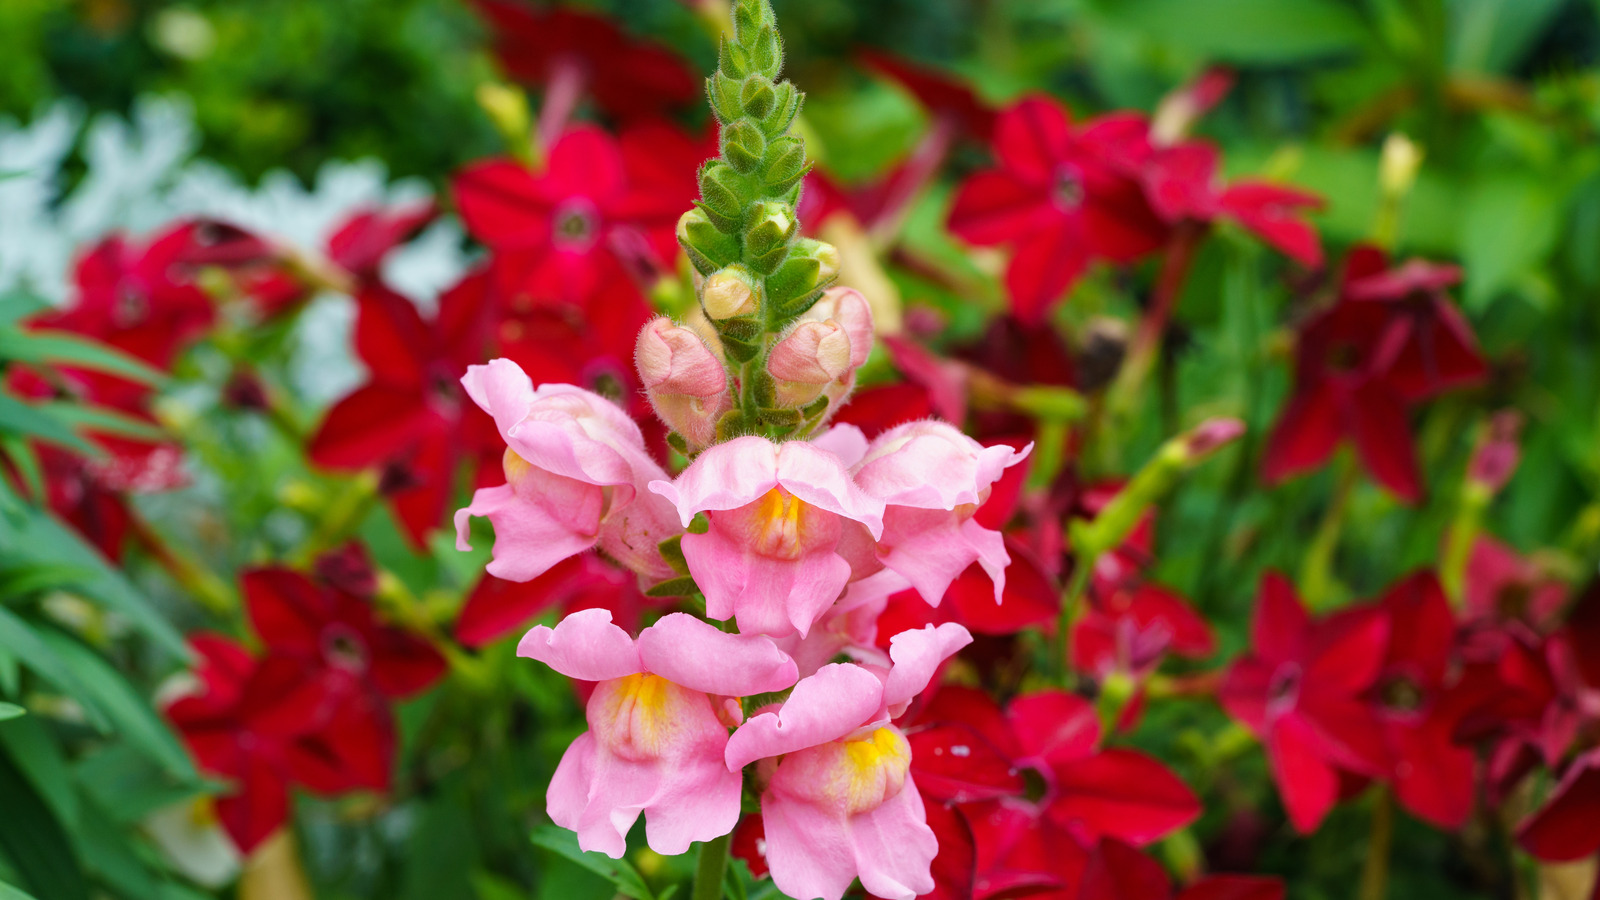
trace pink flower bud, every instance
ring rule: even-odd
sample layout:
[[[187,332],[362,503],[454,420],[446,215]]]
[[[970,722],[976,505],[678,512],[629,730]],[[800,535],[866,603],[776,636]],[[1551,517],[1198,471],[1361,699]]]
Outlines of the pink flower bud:
[[[1491,492],[1497,493],[1508,482],[1518,465],[1520,454],[1518,439],[1522,423],[1522,416],[1516,410],[1502,410],[1492,417],[1474,452],[1469,467],[1468,476],[1471,481],[1484,486]]]
[[[688,444],[698,449],[714,441],[716,421],[731,407],[727,374],[722,363],[697,333],[662,316],[650,321],[641,332],[636,343],[635,361],[650,402],[662,421],[685,438]]]
[[[1186,437],[1187,444],[1186,448],[1188,460],[1192,462],[1205,457],[1242,436],[1246,429],[1243,422],[1235,418],[1212,418],[1204,421],[1190,431]]]
[[[837,407],[853,387],[855,370],[865,362],[872,346],[873,332],[871,311],[864,297],[852,288],[835,288],[827,291],[774,347],[768,358],[768,371],[777,382],[777,399],[786,406],[804,406],[826,394],[832,407]]]

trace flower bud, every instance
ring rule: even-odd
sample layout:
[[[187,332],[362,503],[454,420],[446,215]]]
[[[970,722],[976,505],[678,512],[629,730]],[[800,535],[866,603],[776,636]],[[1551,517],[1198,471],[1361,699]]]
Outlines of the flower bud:
[[[744,235],[744,245],[750,260],[757,262],[768,274],[781,263],[797,230],[797,223],[793,208],[783,203],[767,201],[752,206],[746,219]]]
[[[829,412],[838,406],[854,385],[854,373],[866,360],[872,346],[873,330],[870,308],[860,293],[851,288],[836,288],[826,292],[773,348],[766,367],[775,380],[777,398],[782,405],[793,407],[804,406],[824,395],[829,399]]]
[[[704,210],[696,207],[680,216],[675,236],[699,275],[709,274],[737,260],[740,252],[736,236],[719,230]]]
[[[691,447],[702,447],[714,440],[716,420],[731,407],[726,369],[699,335],[663,316],[652,320],[641,332],[636,343],[635,361],[649,399],[658,416],[672,429],[682,435]]]
[[[754,123],[746,119],[740,119],[722,129],[721,146],[723,156],[735,170],[741,174],[747,175],[755,171],[760,164],[766,148],[765,137]]]
[[[708,317],[714,320],[719,320],[754,314],[759,309],[759,284],[754,274],[741,264],[733,264],[707,276],[701,288],[702,305]]]

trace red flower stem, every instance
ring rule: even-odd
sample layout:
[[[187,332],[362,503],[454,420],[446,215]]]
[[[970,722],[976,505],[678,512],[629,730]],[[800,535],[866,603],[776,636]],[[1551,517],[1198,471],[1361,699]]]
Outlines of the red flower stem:
[[[538,136],[545,158],[564,130],[584,90],[586,80],[582,65],[577,58],[564,54],[553,61],[538,119]]]
[[[868,224],[868,232],[875,246],[884,247],[893,244],[905,224],[909,208],[937,172],[947,157],[957,132],[953,116],[941,114],[921,140],[892,184],[881,209]]]
[[[238,598],[227,582],[191,555],[173,546],[152,527],[132,505],[128,504],[130,530],[137,542],[165,569],[175,582],[211,612],[222,614],[230,613],[238,608]]]
[[[723,883],[728,860],[731,837],[731,833],[701,844],[691,896],[691,900],[721,900],[724,896],[724,887]]]
[[[1373,816],[1366,859],[1363,867],[1357,900],[1384,900],[1387,896],[1389,864],[1394,825],[1394,803],[1388,788],[1379,786],[1374,799]]]
[[[1207,224],[1187,221],[1177,226],[1170,239],[1152,296],[1151,303],[1130,343],[1128,353],[1115,382],[1110,390],[1112,414],[1119,418],[1129,411],[1153,365],[1169,320],[1182,293],[1197,249],[1208,230]]]
[[[1299,588],[1307,606],[1312,612],[1324,609],[1330,600],[1333,557],[1341,534],[1350,497],[1358,477],[1358,470],[1353,457],[1347,452],[1340,452],[1335,463],[1337,471],[1334,493],[1321,521],[1302,565]]]

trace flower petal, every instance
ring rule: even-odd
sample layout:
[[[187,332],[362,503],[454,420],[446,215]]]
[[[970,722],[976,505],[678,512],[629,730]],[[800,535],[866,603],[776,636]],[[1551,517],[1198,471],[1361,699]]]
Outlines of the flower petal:
[[[757,634],[728,634],[703,620],[685,613],[671,613],[642,631],[638,639],[638,655],[646,670],[688,688],[710,694],[737,697],[784,690],[794,685],[799,678],[795,662],[768,638]]]
[[[645,671],[636,644],[622,629],[613,624],[611,611],[603,609],[587,609],[568,615],[554,629],[540,624],[525,634],[518,645],[518,656],[539,660],[562,674],[582,681],[605,681]]]

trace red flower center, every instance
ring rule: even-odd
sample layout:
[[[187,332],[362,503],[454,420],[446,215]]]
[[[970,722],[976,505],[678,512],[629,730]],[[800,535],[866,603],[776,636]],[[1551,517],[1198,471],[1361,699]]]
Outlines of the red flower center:
[[[1421,686],[1413,679],[1408,676],[1396,674],[1388,678],[1381,684],[1379,692],[1380,702],[1389,712],[1408,715],[1418,713],[1425,703],[1426,696]]]
[[[325,660],[333,667],[356,672],[364,671],[367,667],[368,657],[366,647],[359,634],[343,623],[333,623],[324,629],[322,636],[322,650]]]
[[[1270,713],[1282,713],[1293,707],[1297,701],[1303,673],[1300,666],[1295,663],[1286,663],[1275,671],[1269,684],[1268,697],[1268,708]]]
[[[1495,595],[1495,605],[1500,616],[1506,620],[1519,620],[1527,617],[1533,593],[1531,585],[1521,581],[1514,581],[1503,586]]]
[[[575,197],[569,199],[556,208],[553,218],[553,241],[559,249],[579,251],[587,249],[594,243],[599,231],[599,213],[587,198]]]
[[[1353,373],[1361,366],[1363,356],[1361,348],[1352,342],[1340,341],[1332,344],[1328,349],[1324,358],[1326,368],[1334,373],[1343,374]]]
[[[119,286],[111,314],[112,324],[118,328],[128,328],[141,324],[150,313],[150,303],[143,293],[132,286],[125,283]]]
[[[1061,209],[1068,211],[1077,209],[1084,200],[1085,192],[1082,173],[1076,166],[1062,165],[1057,168],[1051,194],[1053,202]]]

